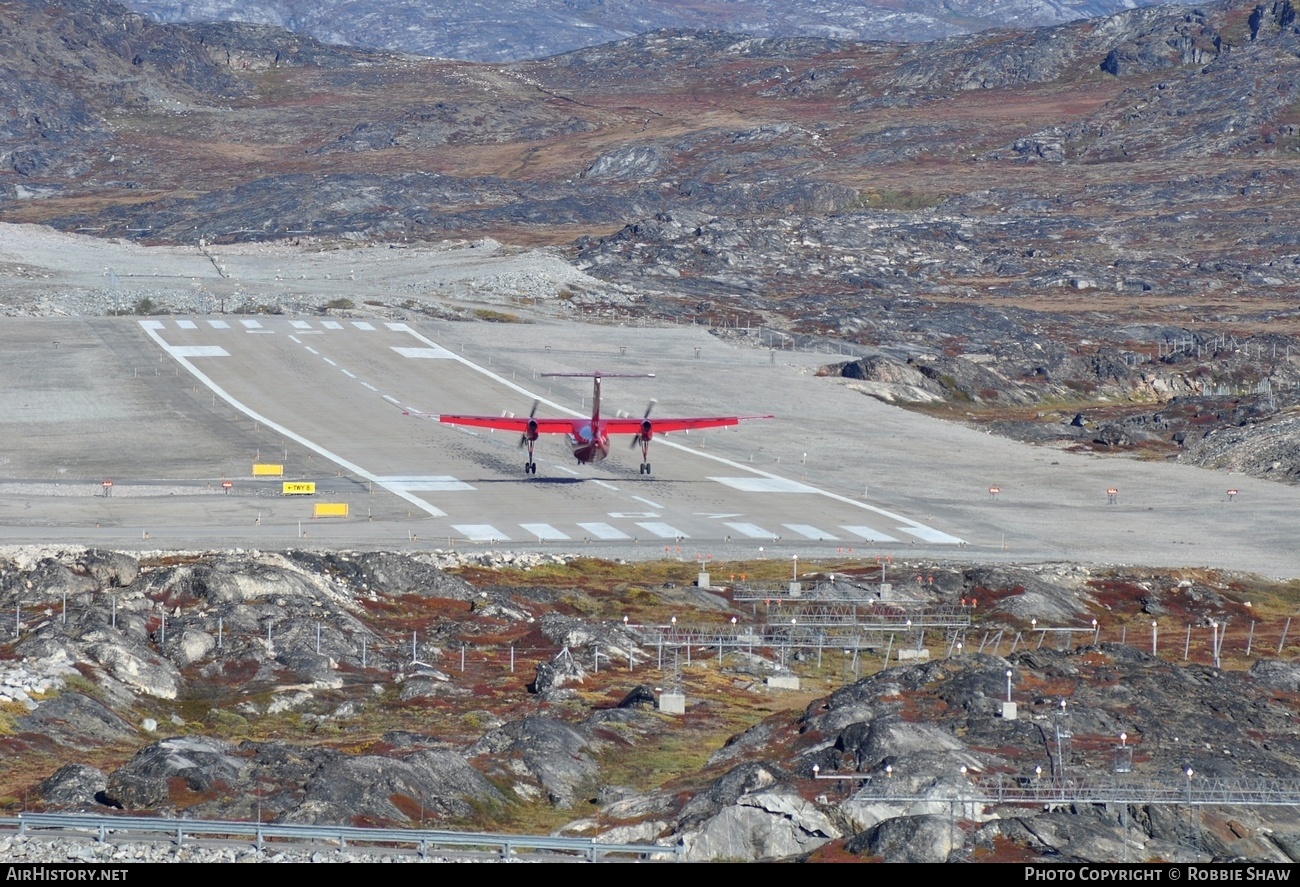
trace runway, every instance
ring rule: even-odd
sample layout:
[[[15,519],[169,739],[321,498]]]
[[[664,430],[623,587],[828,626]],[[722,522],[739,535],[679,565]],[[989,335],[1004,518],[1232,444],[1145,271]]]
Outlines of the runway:
[[[642,328],[552,321],[500,324],[425,320],[418,317],[219,316],[15,320],[0,327],[7,362],[0,369],[0,543],[75,544],[150,550],[311,547],[525,549],[629,558],[880,557],[1221,567],[1282,577],[1300,576],[1293,538],[1300,493],[1296,487],[1177,465],[1032,447],[881,403],[854,391],[846,380],[816,376],[828,355],[774,352],[693,327]],[[445,426],[414,413],[525,414],[537,398],[540,416],[589,416],[590,379],[542,377],[543,372],[656,373],[655,379],[605,379],[602,412],[640,416],[653,397],[656,416],[775,414],[731,429],[654,437],[650,451],[653,476],[639,475],[640,453],[616,438],[608,460],[579,466],[560,436],[543,436],[536,445],[537,476],[527,476],[517,434]],[[318,503],[347,504],[347,518],[312,518]],[[315,496],[282,496],[282,481],[315,483]],[[253,477],[253,463],[282,465],[283,477]]]
[[[881,544],[961,545],[962,539],[914,518],[742,462],[743,436],[757,431],[749,422],[735,431],[666,435],[651,442],[653,476],[631,472],[640,455],[629,450],[595,466],[576,463],[559,435],[538,441],[538,476],[525,476],[517,435],[447,427],[425,418],[428,414],[525,412],[536,399],[543,415],[585,416],[584,379],[551,379],[480,365],[403,322],[267,318],[142,320],[144,332],[217,399],[285,438],[283,453],[300,448],[398,499],[427,518],[419,533],[426,538],[497,544],[524,542],[661,542],[670,547],[745,540],[774,543],[789,539],[856,547]],[[642,410],[633,399],[656,395],[656,380],[607,379],[604,412]],[[302,477],[319,474],[298,463]]]

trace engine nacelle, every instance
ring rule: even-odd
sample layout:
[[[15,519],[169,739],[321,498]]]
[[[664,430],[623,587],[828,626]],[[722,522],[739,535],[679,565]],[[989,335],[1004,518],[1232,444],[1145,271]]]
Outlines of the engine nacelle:
[[[648,441],[653,437],[652,424],[648,419],[642,421],[639,438],[643,441]]]
[[[526,429],[523,433],[525,439],[535,441],[539,439],[538,425],[536,420],[530,420]]]

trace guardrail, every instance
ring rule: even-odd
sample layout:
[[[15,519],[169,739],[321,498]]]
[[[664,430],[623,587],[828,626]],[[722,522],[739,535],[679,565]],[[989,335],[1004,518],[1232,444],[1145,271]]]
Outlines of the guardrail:
[[[575,854],[593,862],[610,855],[634,856],[643,860],[679,861],[684,849],[681,845],[604,843],[594,839],[414,829],[357,827],[338,825],[315,825],[87,814],[22,813],[16,818],[0,819],[0,824],[16,827],[20,835],[30,835],[35,830],[58,829],[85,832],[99,842],[106,842],[110,836],[163,835],[180,847],[186,839],[248,837],[261,851],[268,840],[280,839],[303,843],[314,841],[336,842],[340,851],[351,845],[390,845],[415,847],[422,859],[431,851],[454,848],[460,850],[488,849],[497,851],[505,859],[521,851]]]

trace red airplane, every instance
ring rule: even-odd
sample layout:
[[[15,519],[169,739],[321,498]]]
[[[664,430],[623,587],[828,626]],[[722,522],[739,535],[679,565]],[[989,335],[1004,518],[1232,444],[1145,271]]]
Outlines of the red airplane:
[[[774,418],[770,415],[756,416],[700,417],[650,419],[652,400],[643,417],[602,418],[600,414],[601,377],[630,378],[653,378],[655,374],[603,374],[599,372],[583,373],[548,373],[544,376],[590,377],[594,383],[591,419],[536,418],[537,401],[528,417],[494,416],[439,415],[439,421],[446,424],[480,427],[519,432],[521,436],[520,446],[527,446],[528,458],[525,467],[525,474],[536,474],[536,464],[533,457],[535,442],[541,434],[565,434],[578,463],[595,463],[605,459],[610,449],[609,436],[615,434],[631,434],[633,448],[639,441],[642,451],[641,475],[649,475],[651,471],[648,455],[649,443],[655,433],[738,425],[741,420]]]

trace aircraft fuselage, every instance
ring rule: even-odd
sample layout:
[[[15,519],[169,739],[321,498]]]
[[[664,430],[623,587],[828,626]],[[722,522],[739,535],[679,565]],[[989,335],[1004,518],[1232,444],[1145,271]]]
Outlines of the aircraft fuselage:
[[[609,455],[609,439],[600,422],[583,421],[574,423],[572,431],[565,436],[576,460],[580,463],[594,463],[602,461]]]

